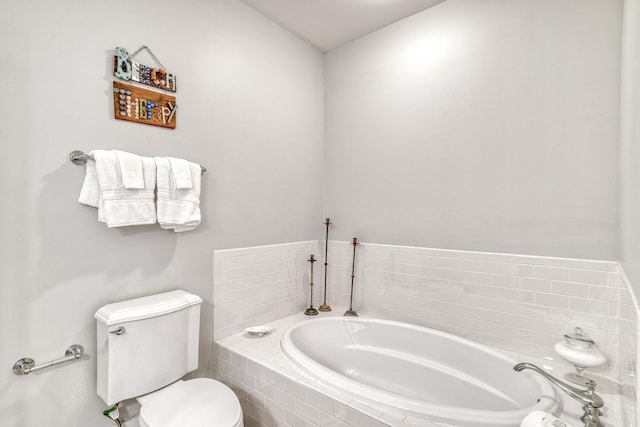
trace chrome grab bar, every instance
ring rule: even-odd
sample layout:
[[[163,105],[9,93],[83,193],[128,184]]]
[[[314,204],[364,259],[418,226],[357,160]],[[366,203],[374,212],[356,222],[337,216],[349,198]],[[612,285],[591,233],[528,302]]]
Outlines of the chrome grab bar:
[[[32,372],[56,365],[62,363],[69,361],[80,359],[84,353],[84,348],[80,345],[74,344],[66,349],[64,358],[55,360],[36,366],[34,360],[28,357],[22,358],[15,362],[13,366],[13,370],[16,375],[26,375]]]

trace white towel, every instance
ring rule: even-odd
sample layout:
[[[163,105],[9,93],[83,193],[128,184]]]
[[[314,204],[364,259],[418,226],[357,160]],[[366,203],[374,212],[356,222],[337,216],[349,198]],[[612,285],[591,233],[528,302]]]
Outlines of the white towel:
[[[192,189],[193,187],[190,164],[187,160],[170,157],[166,157],[169,161],[171,168],[171,184],[173,189]]]
[[[188,189],[178,189],[174,187],[175,180],[169,159],[165,157],[154,157],[157,168],[157,219],[162,228],[167,229],[172,229],[176,232],[181,232],[195,229],[201,223],[201,217],[199,205],[200,201],[201,179],[201,167],[197,164],[188,162],[191,176],[192,188]]]
[[[140,156],[126,152],[117,150],[113,150],[117,157],[121,173],[123,188],[130,189],[144,189],[145,187],[143,168],[142,160]]]
[[[573,427],[566,422],[560,420],[551,414],[547,413],[543,411],[533,411],[523,419],[520,427],[539,427],[554,426]]]
[[[107,224],[110,228],[136,225],[151,224],[156,223],[156,212],[154,200],[154,192],[156,180],[155,162],[150,158],[142,157],[144,189],[123,189],[122,175],[117,155],[112,151],[96,150],[89,153],[94,157],[95,163],[87,162],[87,170],[79,201],[84,204],[98,208],[98,220]]]
[[[80,192],[79,203],[98,208],[100,200],[100,189],[97,176],[96,165],[94,161],[87,161],[84,181]],[[94,156],[95,151],[88,153],[93,156]]]

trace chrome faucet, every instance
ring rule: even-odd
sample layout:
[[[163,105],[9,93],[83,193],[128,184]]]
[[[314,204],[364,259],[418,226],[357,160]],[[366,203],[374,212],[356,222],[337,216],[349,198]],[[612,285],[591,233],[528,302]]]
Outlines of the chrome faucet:
[[[605,427],[604,423],[598,418],[602,414],[600,410],[604,405],[603,399],[595,393],[596,384],[593,380],[589,380],[586,384],[588,390],[583,390],[568,384],[554,377],[535,365],[530,363],[519,363],[512,368],[516,371],[520,372],[525,369],[529,369],[533,370],[546,378],[560,389],[583,404],[584,415],[581,418],[585,427]]]

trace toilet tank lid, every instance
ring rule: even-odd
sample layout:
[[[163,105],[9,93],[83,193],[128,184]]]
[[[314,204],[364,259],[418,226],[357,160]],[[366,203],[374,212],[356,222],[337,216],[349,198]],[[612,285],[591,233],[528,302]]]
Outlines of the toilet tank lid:
[[[198,296],[182,290],[177,290],[108,304],[102,307],[95,313],[94,317],[100,322],[108,326],[120,323],[132,321],[159,316],[180,310],[193,305],[201,304],[203,300]]]

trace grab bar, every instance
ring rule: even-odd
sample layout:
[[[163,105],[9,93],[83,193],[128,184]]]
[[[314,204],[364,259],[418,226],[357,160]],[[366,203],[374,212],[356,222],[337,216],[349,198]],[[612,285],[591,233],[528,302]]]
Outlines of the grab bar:
[[[28,357],[22,358],[15,362],[13,366],[13,370],[16,375],[26,375],[32,372],[69,361],[80,359],[84,353],[84,348],[80,345],[74,344],[66,349],[64,358],[55,360],[36,366],[34,360]]]
[[[71,162],[77,165],[82,165],[86,164],[87,160],[94,160],[93,156],[89,154],[84,153],[83,151],[76,150],[69,153],[69,158]],[[201,169],[201,174],[207,173],[207,167],[200,165]]]

